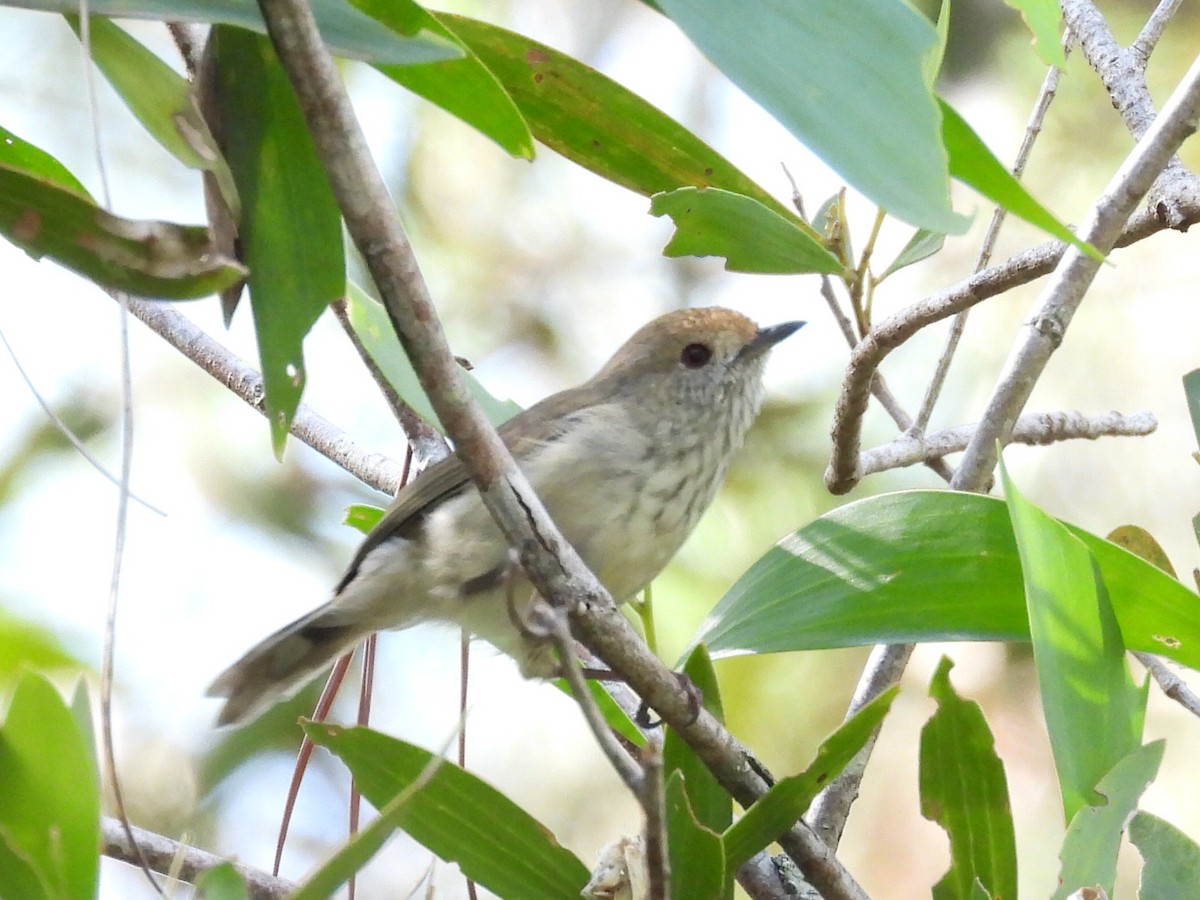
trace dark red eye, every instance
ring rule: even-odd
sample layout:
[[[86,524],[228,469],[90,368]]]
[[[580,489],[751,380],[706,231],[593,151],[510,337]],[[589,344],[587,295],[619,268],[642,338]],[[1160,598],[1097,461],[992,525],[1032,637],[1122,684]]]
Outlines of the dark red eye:
[[[705,365],[711,359],[713,351],[708,345],[701,343],[691,343],[684,347],[681,354],[681,362],[686,366],[690,368],[699,368]]]

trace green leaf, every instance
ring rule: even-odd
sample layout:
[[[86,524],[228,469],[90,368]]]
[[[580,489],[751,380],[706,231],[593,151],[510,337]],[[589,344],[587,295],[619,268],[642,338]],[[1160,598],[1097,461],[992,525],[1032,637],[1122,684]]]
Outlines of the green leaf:
[[[677,230],[663,252],[667,257],[691,256],[721,256],[726,258],[726,270],[740,272],[790,274],[815,272],[838,273],[842,271],[841,262],[819,243],[811,229],[803,228],[752,198],[715,188],[702,189],[688,187],[653,195],[650,212],[655,216],[670,215]]]
[[[266,410],[276,456],[280,456],[306,380],[302,340],[328,304],[341,295],[346,277],[340,214],[291,86],[267,39],[223,25],[212,32],[217,110],[222,120],[216,131],[226,136],[226,157],[234,174],[243,209],[240,231],[242,255],[249,267],[249,287],[264,384]]]
[[[436,34],[425,32],[402,38],[353,8],[344,0],[314,0],[310,5],[325,43],[337,55],[374,62],[398,64],[421,64],[455,57],[459,50]],[[256,0],[89,0],[88,9],[92,16],[155,20],[169,22],[194,22],[235,26],[267,34]],[[78,0],[17,0],[16,5],[23,8],[65,14],[77,14],[80,7]]]
[[[191,84],[130,35],[108,20],[96,17],[90,22],[90,48],[92,59],[138,120],[159,144],[187,167],[212,172],[228,207],[237,215],[240,207],[232,175],[197,105]],[[66,20],[79,36],[79,17],[67,14]]]
[[[0,896],[30,898],[44,897],[65,900],[95,896],[98,884],[99,795],[95,770],[74,715],[51,684],[41,676],[27,673],[17,684],[0,732],[0,772],[4,783],[0,795]]]
[[[533,139],[523,117],[511,98],[487,67],[437,18],[411,0],[350,0],[355,7],[399,34],[408,35],[421,30],[437,35],[458,48],[461,57],[421,66],[377,65],[379,71],[408,90],[434,103],[484,134],[510,154],[523,158],[533,158]]]
[[[365,534],[369,533],[383,517],[385,510],[375,506],[366,504],[352,504],[347,508],[343,523]]]
[[[938,703],[938,709],[922,729],[920,743],[920,790],[922,815],[944,827],[950,840],[951,867],[933,889],[934,900],[969,900],[979,882],[987,887],[986,897],[1015,898],[1017,894],[1017,861],[1012,816],[1004,768],[994,749],[994,739],[978,703],[962,699],[954,690],[948,675],[954,663],[943,656],[931,681],[929,693]]]
[[[196,879],[195,884],[197,900],[247,900],[246,884],[231,862],[223,862],[218,865],[201,873]]]
[[[1200,446],[1200,369],[1195,369],[1183,376],[1183,383],[1188,410],[1193,427],[1197,445]]]
[[[1034,656],[1044,712],[1062,793],[1065,820],[1069,821],[1082,806],[1093,802],[1092,790],[1102,776],[1140,745],[1149,679],[1138,689],[1129,674],[1121,632],[1096,560],[1084,543],[1022,496],[1001,462],[1001,476],[1021,559]]]
[[[704,642],[715,658],[740,654],[907,642],[975,640],[1030,640],[1020,563],[1006,504],[997,498],[949,491],[908,491],[872,497],[835,509],[781,540],[738,580],[702,625],[693,643]],[[1200,600],[1192,591],[1134,555],[1078,528],[1067,526],[1096,556],[1127,647],[1157,653],[1200,670]]]
[[[0,164],[0,234],[35,258],[46,257],[108,288],[147,297],[190,299],[207,295],[237,281],[245,271],[236,261],[218,255],[205,228],[122,218],[107,213],[77,191]]]
[[[690,804],[699,824],[717,834],[723,833],[732,823],[732,801],[730,796],[675,730],[668,726],[663,743],[664,770],[668,777],[677,772],[683,776]],[[686,660],[682,670],[700,693],[704,708],[720,722],[724,721],[719,682],[706,649],[700,645],[694,649]]]
[[[0,688],[5,688],[20,677],[27,669],[48,670],[81,670],[85,668],[83,663],[71,655],[53,633],[29,621],[0,610]]]
[[[988,199],[1054,237],[1078,248],[1094,259],[1103,259],[1103,255],[1089,244],[1081,240],[1028,193],[1022,185],[995,157],[966,121],[944,100],[939,100],[942,116],[942,132],[949,158],[949,168],[952,176],[973,188]]]
[[[913,235],[895,259],[879,277],[880,282],[896,271],[924,260],[940,251],[944,245],[945,237],[943,233],[922,229],[918,229]]]
[[[57,159],[38,147],[25,141],[10,131],[0,126],[0,165],[43,180],[68,191],[72,191],[81,197],[90,200],[90,195],[79,180]]]
[[[1144,861],[1142,869],[1138,895],[1139,900],[1175,900],[1189,895],[1200,881],[1200,847],[1185,834],[1164,820],[1140,810],[1129,824],[1129,840],[1136,846]]]
[[[864,745],[882,721],[898,691],[898,687],[893,686],[866,705],[828,737],[821,745],[812,764],[802,773],[781,779],[751,806],[724,834],[727,867],[734,871],[759,851],[774,841],[802,816],[821,789],[839,774]]]
[[[1104,896],[1113,896],[1117,857],[1121,836],[1143,793],[1158,771],[1165,745],[1164,741],[1159,740],[1138,748],[1117,763],[1095,786],[1100,802],[1082,807],[1072,819],[1066,833],[1060,857],[1062,864],[1058,887],[1052,900],[1065,900],[1082,886],[1098,886],[1105,891]]]
[[[1033,37],[1034,48],[1041,60],[1047,65],[1052,65],[1064,70],[1066,66],[1066,56],[1062,44],[1062,10],[1057,0],[1006,0],[1007,4],[1020,12],[1025,23]]]
[[[942,0],[935,23],[937,41],[924,60],[923,71],[927,88],[932,91],[942,68],[946,47],[948,43],[952,4],[951,0]]]
[[[916,226],[952,233],[964,232],[968,221],[951,210],[946,152],[942,145],[937,107],[925,81],[924,66],[938,38],[930,22],[910,4],[872,0],[764,0],[748,4],[731,4],[724,0],[663,0],[661,7],[718,68],[860,192],[896,216]]]
[[[353,282],[346,285],[346,299],[351,326],[373,360],[390,384],[410,407],[427,422],[444,431],[412,367],[397,338],[382,304]],[[482,408],[493,425],[499,425],[520,411],[520,407],[511,401],[497,399],[490,394],[469,371],[463,371],[463,376],[469,391]]]
[[[568,159],[614,183],[648,196],[686,186],[719,188],[752,197],[782,215],[800,222],[799,217],[684,127],[629,90],[577,60],[519,34],[469,18],[440,13],[437,18],[457,36],[497,78],[524,117],[534,137]]]
[[[726,873],[722,836],[699,823],[691,808],[684,776],[679,772],[674,772],[666,780],[665,799],[672,900],[717,900],[728,895],[727,886],[732,887],[732,876]]]
[[[501,897],[555,900],[576,896],[588,879],[588,869],[571,853],[558,844],[548,830],[517,805],[477,777],[444,760],[423,787],[411,794],[401,808],[389,811],[389,826],[400,828],[445,861],[457,863],[464,875]],[[313,742],[334,752],[349,767],[364,798],[381,811],[425,771],[434,755],[418,747],[361,727],[349,728],[320,723],[307,723],[304,729]]]

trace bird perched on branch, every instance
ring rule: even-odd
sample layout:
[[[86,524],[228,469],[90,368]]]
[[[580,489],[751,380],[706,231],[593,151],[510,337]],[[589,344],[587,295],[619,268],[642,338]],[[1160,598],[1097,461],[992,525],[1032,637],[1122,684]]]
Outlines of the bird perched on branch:
[[[793,322],[760,328],[743,315],[720,307],[675,311],[655,319],[636,332],[594,377],[581,385],[550,396],[499,427],[501,437],[562,533],[619,604],[630,599],[656,577],[678,550],[720,488],[730,461],[762,406],[762,373],[769,350],[804,324]],[[359,549],[328,602],[262,641],[216,679],[208,694],[228,698],[219,716],[220,725],[244,721],[299,687],[372,632],[433,620],[456,624],[515,658],[526,677],[556,675],[559,663],[547,644],[521,628],[511,598],[531,597],[532,587],[512,566],[508,543],[490,516],[461,461],[452,456],[429,468],[403,489]]]

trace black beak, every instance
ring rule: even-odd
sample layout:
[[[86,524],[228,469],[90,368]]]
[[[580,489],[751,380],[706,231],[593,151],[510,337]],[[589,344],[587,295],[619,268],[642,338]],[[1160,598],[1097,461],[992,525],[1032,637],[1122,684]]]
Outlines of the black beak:
[[[777,344],[790,336],[807,323],[803,321],[793,321],[760,328],[753,337],[741,350],[738,357],[751,358],[764,354]]]

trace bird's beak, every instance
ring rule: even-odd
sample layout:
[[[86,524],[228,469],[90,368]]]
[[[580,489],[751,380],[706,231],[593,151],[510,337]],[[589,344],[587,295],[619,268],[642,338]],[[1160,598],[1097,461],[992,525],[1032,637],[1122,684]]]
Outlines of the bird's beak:
[[[742,349],[738,355],[741,358],[754,358],[767,352],[778,343],[790,336],[807,323],[803,321],[793,321],[759,328],[753,337]]]

